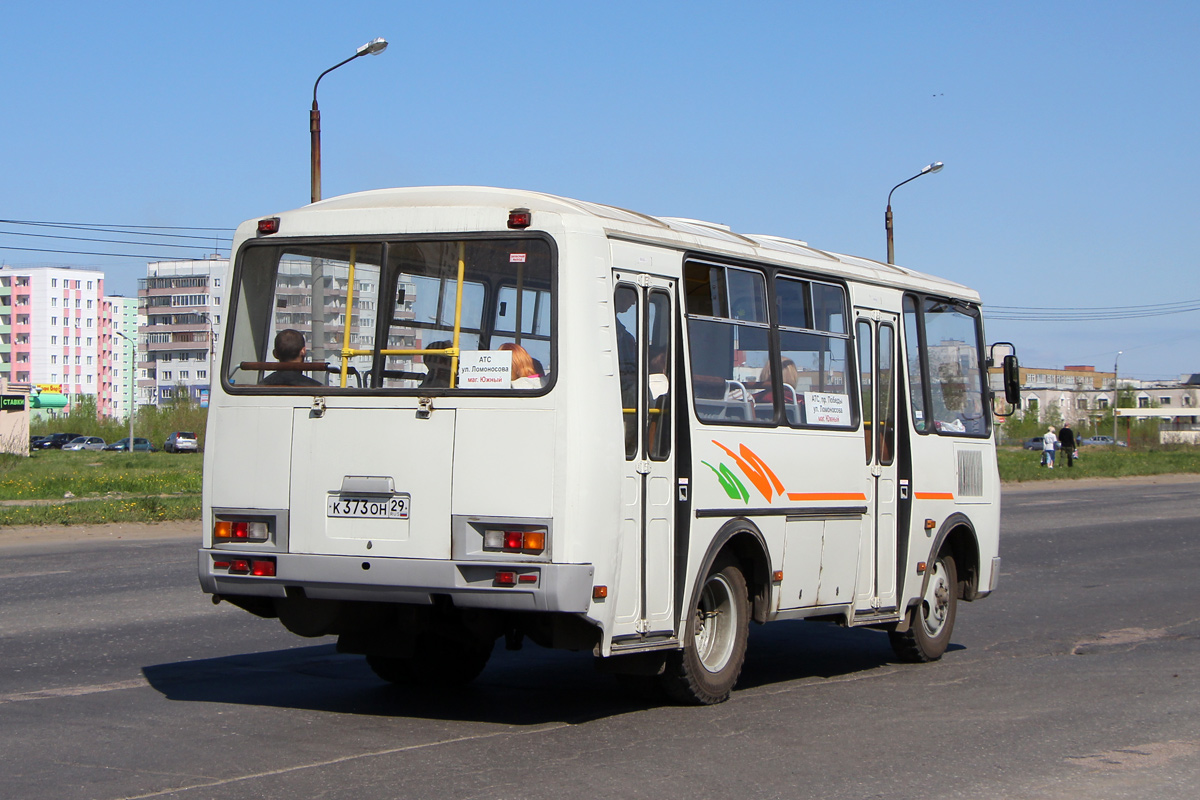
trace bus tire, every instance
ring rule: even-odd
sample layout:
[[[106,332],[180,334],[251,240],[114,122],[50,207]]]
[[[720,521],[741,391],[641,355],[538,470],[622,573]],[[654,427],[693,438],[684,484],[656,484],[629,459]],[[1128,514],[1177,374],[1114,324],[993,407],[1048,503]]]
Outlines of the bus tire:
[[[489,660],[494,644],[493,640],[472,639],[468,640],[428,634],[417,639],[414,655],[410,657],[399,657],[368,655],[367,662],[372,671],[383,680],[396,684],[441,688],[451,688],[468,684],[480,674]]]
[[[939,659],[948,647],[956,618],[957,600],[957,574],[955,561],[948,551],[938,556],[927,579],[921,601],[910,609],[911,620],[907,630],[903,632],[889,631],[889,638],[894,651],[900,660],[912,663],[923,663]]]
[[[698,705],[719,703],[728,699],[743,666],[747,645],[749,621],[749,599],[746,581],[740,569],[728,560],[715,563],[702,587],[693,610],[686,624],[684,649],[672,653],[661,681],[668,695],[678,702]]]

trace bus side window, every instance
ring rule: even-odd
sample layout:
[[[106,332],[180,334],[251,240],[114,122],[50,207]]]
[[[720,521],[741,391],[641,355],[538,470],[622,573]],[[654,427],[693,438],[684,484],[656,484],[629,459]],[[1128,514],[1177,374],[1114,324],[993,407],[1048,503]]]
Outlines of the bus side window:
[[[871,464],[874,456],[873,443],[875,434],[874,415],[873,359],[871,323],[861,319],[857,324],[858,355],[860,376],[861,402],[864,432],[866,463]]]
[[[684,266],[684,282],[694,406],[697,417],[704,421],[767,425],[774,424],[774,409],[760,417],[757,412],[754,395],[770,357],[770,329],[767,312],[765,275],[760,271],[690,260]]]
[[[894,331],[892,326],[884,324],[878,328],[878,356],[877,417],[879,452],[879,464],[887,466],[893,462],[895,450],[895,422],[894,377],[893,361],[894,357]]]
[[[910,295],[906,295],[903,300],[905,344],[910,399],[914,429],[925,433],[928,429],[928,417],[925,412],[925,396],[923,364],[920,353],[917,309],[914,298]]]
[[[640,329],[638,323],[639,312],[637,291],[633,286],[622,284],[617,287],[614,294],[614,304],[617,344],[618,367],[621,393],[622,414],[625,436],[625,455],[627,460],[636,458],[638,448],[638,358],[639,348],[638,333]]]
[[[654,461],[666,460],[670,455],[672,437],[671,402],[671,301],[669,293],[659,290],[651,290],[647,300],[646,337],[646,403],[647,412],[646,428],[647,456]]]
[[[850,367],[850,345],[846,321],[846,306],[845,293],[842,287],[783,276],[776,278],[776,291],[781,362],[787,385],[791,385],[795,391],[795,408],[788,407],[786,417],[792,426],[807,426],[820,424],[807,418],[804,394],[810,392],[844,395],[850,390],[851,376],[846,372]]]

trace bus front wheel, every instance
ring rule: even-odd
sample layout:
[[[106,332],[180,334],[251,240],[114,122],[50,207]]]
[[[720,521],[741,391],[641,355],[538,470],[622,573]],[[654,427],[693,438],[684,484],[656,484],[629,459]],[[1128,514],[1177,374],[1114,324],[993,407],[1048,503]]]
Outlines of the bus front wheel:
[[[943,655],[949,644],[956,616],[957,600],[957,572],[953,557],[947,553],[939,555],[927,579],[921,601],[909,611],[912,616],[907,632],[889,632],[890,641],[894,651],[902,661],[919,663],[937,660]]]
[[[749,616],[749,600],[746,581],[739,567],[729,561],[716,563],[705,580],[686,626],[683,649],[672,654],[662,677],[664,687],[670,696],[680,702],[692,704],[716,704],[728,699],[742,668],[747,647]]]

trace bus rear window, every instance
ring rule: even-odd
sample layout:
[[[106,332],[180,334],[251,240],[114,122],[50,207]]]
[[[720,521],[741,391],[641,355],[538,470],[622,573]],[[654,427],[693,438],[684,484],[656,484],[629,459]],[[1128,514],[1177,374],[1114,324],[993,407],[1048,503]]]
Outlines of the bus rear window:
[[[488,390],[535,391],[547,387],[553,375],[552,257],[550,245],[542,238],[279,243],[246,247],[241,254],[230,314],[225,379],[234,390],[252,386],[258,391],[328,391],[474,392]]]

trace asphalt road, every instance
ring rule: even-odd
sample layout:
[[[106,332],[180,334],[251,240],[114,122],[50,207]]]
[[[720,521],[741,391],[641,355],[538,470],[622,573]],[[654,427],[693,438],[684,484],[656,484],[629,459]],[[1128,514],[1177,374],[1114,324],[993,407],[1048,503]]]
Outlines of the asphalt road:
[[[636,695],[593,669],[589,655],[539,650],[498,651],[481,679],[454,695],[407,691],[379,682],[357,657],[337,655],[330,640],[303,640],[226,604],[214,607],[196,586],[194,538],[28,537],[0,534],[0,798],[354,798],[855,798],[1194,798],[1200,794],[1200,600],[1200,478],[1157,482],[1069,484],[1006,491],[1001,590],[987,600],[961,606],[952,649],[934,665],[895,664],[884,634],[797,621],[754,628],[743,678],[729,703],[707,708],[678,708]]]

